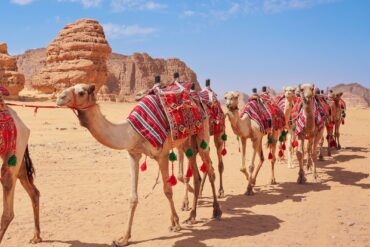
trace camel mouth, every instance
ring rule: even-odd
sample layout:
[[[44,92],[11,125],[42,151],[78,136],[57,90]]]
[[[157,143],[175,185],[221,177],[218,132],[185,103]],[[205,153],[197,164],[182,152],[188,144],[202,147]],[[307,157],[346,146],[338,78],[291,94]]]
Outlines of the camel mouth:
[[[233,112],[234,111],[235,111],[239,110],[238,106],[234,106],[226,105],[227,109]]]

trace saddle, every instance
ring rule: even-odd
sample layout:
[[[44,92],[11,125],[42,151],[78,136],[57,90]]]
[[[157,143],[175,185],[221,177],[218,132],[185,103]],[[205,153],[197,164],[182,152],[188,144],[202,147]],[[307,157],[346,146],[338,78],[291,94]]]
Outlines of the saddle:
[[[15,125],[14,120],[9,111],[5,105],[4,102],[0,102],[0,154],[2,155],[8,153],[15,153],[16,147],[17,130]]]

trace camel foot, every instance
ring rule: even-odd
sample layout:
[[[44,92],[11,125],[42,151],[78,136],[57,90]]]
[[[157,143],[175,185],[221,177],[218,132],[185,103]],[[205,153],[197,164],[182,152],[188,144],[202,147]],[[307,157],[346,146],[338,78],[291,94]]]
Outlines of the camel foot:
[[[306,179],[304,175],[302,174],[303,175],[300,174],[297,180],[297,183],[300,184],[304,184],[306,181]]]
[[[220,208],[219,207],[218,205],[215,209],[214,207],[213,213],[213,217],[211,218],[215,219],[220,220],[222,215],[222,212]]]
[[[251,185],[248,185],[247,190],[245,193],[245,195],[249,196],[254,195],[253,188]]]
[[[247,180],[249,180],[249,178],[246,168],[240,168],[240,172],[241,172],[245,175]]]
[[[275,178],[271,178],[270,183],[272,185],[278,184],[277,183]]]
[[[193,209],[190,213],[190,215],[188,219],[184,221],[184,223],[189,224],[195,224],[196,222],[196,211],[194,210]]]
[[[35,244],[43,242],[42,241],[41,237],[37,236],[34,236],[29,242],[31,244]]]
[[[118,240],[113,241],[113,246],[116,247],[121,247],[129,245],[129,242],[128,241],[131,236],[127,237],[124,238],[122,237]]]
[[[318,161],[324,161],[324,159],[323,155],[319,155],[318,159],[320,160]]]
[[[188,200],[184,200],[182,204],[181,210],[184,211],[190,211],[191,209],[189,206],[189,201]]]
[[[340,150],[341,149],[341,145],[338,145],[337,148],[337,150]]]
[[[223,198],[224,196],[224,190],[222,189],[220,189],[218,193],[218,198]]]
[[[180,225],[176,225],[174,226],[170,226],[169,229],[170,232],[177,232],[181,230],[181,226]]]
[[[178,175],[177,178],[177,180],[181,182],[181,183],[185,183],[185,179],[184,179],[183,175]]]
[[[289,169],[293,169],[294,168],[293,164],[288,164],[288,166],[287,166]]]

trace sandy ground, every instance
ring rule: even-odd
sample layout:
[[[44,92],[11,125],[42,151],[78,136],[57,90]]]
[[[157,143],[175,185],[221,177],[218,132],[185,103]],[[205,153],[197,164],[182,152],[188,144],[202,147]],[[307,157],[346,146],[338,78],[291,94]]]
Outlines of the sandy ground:
[[[238,150],[236,138],[228,126],[229,140],[227,144],[229,153],[225,158],[224,184],[226,197],[220,200],[223,216],[221,221],[211,220],[212,206],[210,186],[206,184],[204,195],[199,204],[198,223],[194,225],[182,224],[183,230],[177,233],[168,232],[170,212],[168,203],[159,185],[148,199],[143,198],[150,191],[157,173],[157,167],[154,161],[150,160],[148,170],[144,173],[140,172],[139,190],[140,194],[139,204],[133,226],[132,246],[248,246],[370,246],[370,134],[369,130],[370,110],[348,110],[346,123],[342,129],[342,145],[344,149],[334,153],[333,157],[325,157],[325,161],[318,164],[321,182],[314,184],[311,173],[307,175],[308,181],[307,185],[296,185],[297,169],[288,169],[285,162],[276,166],[277,185],[269,186],[270,172],[269,162],[265,163],[257,180],[256,195],[247,197],[243,194],[246,188],[245,178],[239,171],[241,156]],[[35,183],[41,192],[41,223],[43,242],[37,246],[80,247],[104,247],[111,246],[112,240],[123,234],[129,202],[130,181],[129,177],[128,154],[124,151],[114,151],[102,146],[93,139],[89,132],[79,126],[77,119],[69,109],[41,109],[35,118],[31,109],[17,108],[15,109],[32,131],[30,142],[30,150],[37,172]],[[18,183],[15,198],[15,218],[5,236],[1,246],[16,247],[26,246],[33,233],[33,221],[31,203],[23,188]],[[133,104],[111,104],[105,103],[101,105],[102,110],[111,121],[118,121],[127,116]],[[188,212],[182,212],[180,208],[182,199],[183,186],[179,183],[174,189],[174,197],[181,220],[188,218]],[[217,157],[212,152],[212,157],[215,162]]]

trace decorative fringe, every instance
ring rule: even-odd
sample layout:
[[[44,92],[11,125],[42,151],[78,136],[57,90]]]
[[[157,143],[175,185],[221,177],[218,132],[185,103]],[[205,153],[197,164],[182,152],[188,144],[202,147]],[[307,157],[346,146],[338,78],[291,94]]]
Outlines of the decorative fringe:
[[[175,154],[173,150],[172,150],[170,154],[169,155],[169,160],[171,161],[172,171],[172,175],[168,178],[167,183],[168,183],[172,186],[175,186],[177,184],[177,180],[175,176],[174,175],[174,164],[173,162],[177,160],[176,154]]]
[[[344,119],[342,119],[342,125],[346,124],[345,123]]]
[[[281,147],[281,148],[284,152],[286,150],[286,146],[284,142]]]
[[[337,143],[336,143],[335,139],[332,139],[330,143],[330,147],[336,148],[337,147]]]
[[[271,160],[273,159],[273,155],[271,151],[270,151],[268,155],[268,159]]]
[[[171,186],[175,186],[177,184],[177,180],[175,176],[172,174],[167,181],[167,184],[168,182]]]
[[[147,169],[147,164],[146,159],[147,161],[147,157],[146,155],[145,161],[141,164],[140,169],[142,172],[146,171]]]
[[[224,147],[221,152],[221,155],[224,156],[227,154],[226,145],[225,141],[224,143]]]
[[[9,166],[15,166],[17,161],[17,159],[15,155],[12,155],[8,160],[8,162],[7,162]]]
[[[279,158],[281,158],[285,155],[284,154],[283,150],[279,150],[279,154],[278,152]]]
[[[186,177],[187,178],[191,178],[193,175],[192,167],[189,165],[187,170]]]
[[[298,141],[296,140],[294,140],[292,144],[293,149],[294,148],[298,147]]]
[[[209,170],[208,169],[207,165],[204,161],[200,169],[203,173],[205,173]]]

